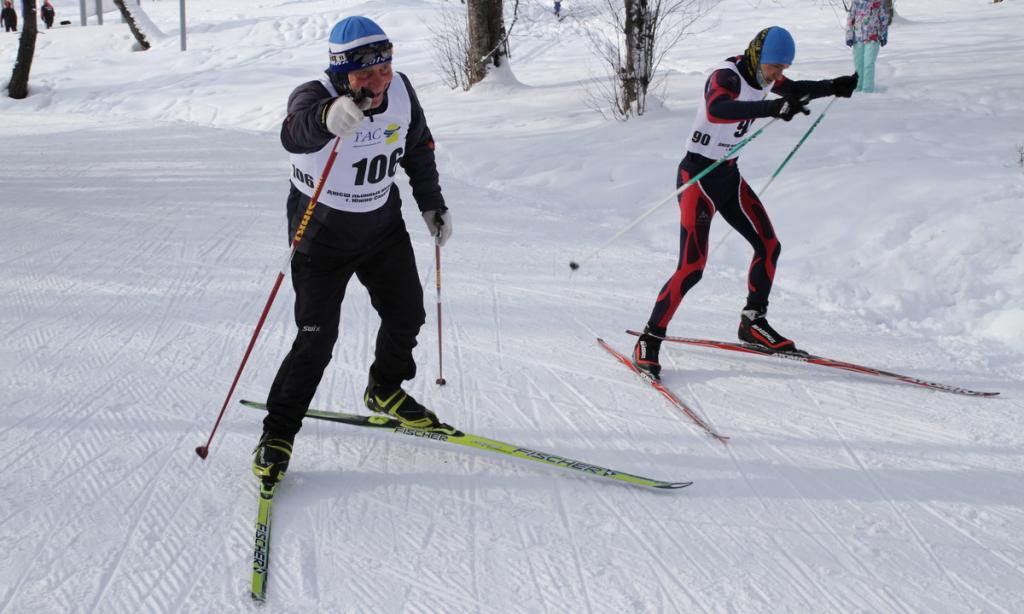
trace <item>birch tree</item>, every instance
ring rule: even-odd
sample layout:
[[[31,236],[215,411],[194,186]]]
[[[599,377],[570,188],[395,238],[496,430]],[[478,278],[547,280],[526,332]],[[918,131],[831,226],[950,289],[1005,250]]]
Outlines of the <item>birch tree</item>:
[[[659,66],[665,55],[683,39],[692,25],[717,4],[719,0],[620,0],[604,0],[605,24],[612,34],[596,29],[588,31],[591,43],[608,70],[608,81],[598,86],[601,91],[594,97],[611,105],[613,115],[621,119],[642,115],[647,109],[647,95]]]

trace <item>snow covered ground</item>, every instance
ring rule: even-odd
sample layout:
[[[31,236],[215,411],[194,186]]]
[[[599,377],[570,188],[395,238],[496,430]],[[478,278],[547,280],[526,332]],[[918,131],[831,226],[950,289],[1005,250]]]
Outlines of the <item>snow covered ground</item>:
[[[732,440],[727,447],[711,439],[595,345],[597,335],[626,351],[675,263],[678,236],[675,206],[663,209],[570,275],[567,262],[590,251],[671,191],[707,67],[742,50],[756,30],[775,23],[790,28],[799,43],[793,78],[827,78],[852,71],[839,14],[810,0],[726,0],[667,59],[653,112],[627,124],[606,120],[585,102],[599,67],[584,34],[598,19],[597,0],[564,3],[568,18],[557,23],[544,2],[525,0],[512,39],[512,72],[466,93],[444,87],[429,48],[440,10],[462,6],[439,0],[190,0],[188,53],[178,51],[177,1],[145,0],[155,48],[135,53],[129,31],[112,13],[101,27],[78,28],[77,1],[56,3],[59,17],[77,24],[40,35],[28,100],[0,102],[0,612],[241,612],[254,610],[248,598],[256,493],[248,458],[260,432],[260,414],[232,404],[205,463],[192,450],[205,441],[288,246],[283,209],[288,170],[276,133],[290,89],[323,69],[328,29],[345,14],[365,14],[379,21],[396,43],[396,64],[416,85],[438,144],[439,166],[456,233],[444,251],[444,373],[449,385],[439,388],[432,245],[410,202],[405,206],[426,289],[428,320],[416,352],[421,374],[408,389],[448,421],[472,432],[651,477],[696,482],[682,491],[646,491],[539,465],[308,420],[276,504],[267,612],[1024,612],[1024,242],[1021,231],[1024,132],[1023,3],[976,0],[899,0],[900,16],[878,61],[883,92],[839,101],[763,197],[784,245],[772,306],[772,322],[810,351],[941,382],[1003,393],[993,400],[962,397],[810,366],[678,346],[663,349],[666,383]],[[711,244],[725,240],[668,330],[677,335],[734,339],[750,249],[718,219]],[[342,336],[313,406],[358,412],[377,321],[362,288],[353,283],[344,307]],[[287,286],[275,305],[235,397],[262,400],[294,333]],[[828,101],[821,100],[810,118],[775,123],[743,152],[741,167],[755,188],[761,187]],[[0,76],[9,76],[18,39],[0,33]]]

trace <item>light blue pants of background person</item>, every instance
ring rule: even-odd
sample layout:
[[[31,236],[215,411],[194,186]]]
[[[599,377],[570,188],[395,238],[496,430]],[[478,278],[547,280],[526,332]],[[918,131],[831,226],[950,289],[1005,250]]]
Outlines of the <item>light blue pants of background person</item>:
[[[855,43],[853,47],[854,64],[859,77],[858,85],[854,91],[871,93],[875,91],[875,64],[880,48],[879,42],[870,42],[868,43]]]

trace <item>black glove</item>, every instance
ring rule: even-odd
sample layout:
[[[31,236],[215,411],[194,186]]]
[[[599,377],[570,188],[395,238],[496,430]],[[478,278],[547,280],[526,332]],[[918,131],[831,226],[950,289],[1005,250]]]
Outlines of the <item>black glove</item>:
[[[772,117],[780,118],[788,122],[798,113],[809,115],[810,113],[806,106],[809,101],[809,97],[805,96],[801,98],[794,98],[792,97],[782,98],[772,101],[772,105],[770,113]]]
[[[847,76],[842,76],[831,80],[833,96],[850,98],[858,84],[859,78],[856,72],[854,74]]]

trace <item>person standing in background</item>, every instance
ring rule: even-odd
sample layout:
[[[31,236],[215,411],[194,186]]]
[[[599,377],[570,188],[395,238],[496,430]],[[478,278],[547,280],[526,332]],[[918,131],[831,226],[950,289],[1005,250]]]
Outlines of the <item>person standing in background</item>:
[[[881,47],[887,45],[887,32],[894,16],[893,0],[853,0],[849,11],[846,35],[846,45],[852,47],[856,72],[861,76],[856,91],[870,93],[875,91],[875,63]]]
[[[49,0],[45,0],[41,10],[42,17],[47,29],[51,29],[55,19],[55,9]]]
[[[5,0],[4,7],[0,13],[0,22],[4,27],[6,32],[17,31],[17,15],[12,5],[11,0]]]

